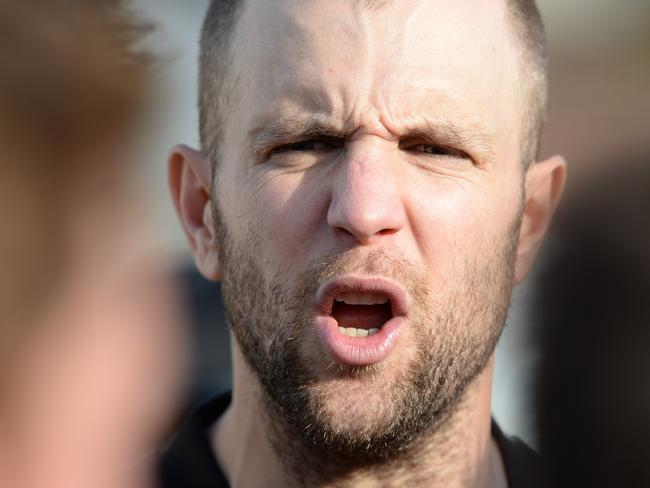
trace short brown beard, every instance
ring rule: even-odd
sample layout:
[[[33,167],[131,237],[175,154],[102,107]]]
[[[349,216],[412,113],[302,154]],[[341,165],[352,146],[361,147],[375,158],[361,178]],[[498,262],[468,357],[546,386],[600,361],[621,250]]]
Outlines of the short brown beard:
[[[440,428],[453,412],[467,387],[485,367],[493,353],[505,323],[514,275],[514,262],[521,219],[520,212],[502,242],[495,246],[491,257],[485,257],[483,265],[467,260],[445,303],[432,303],[426,275],[416,267],[379,250],[369,253],[361,260],[351,261],[351,252],[336,253],[325,258],[300,276],[292,290],[285,288],[286,277],[277,276],[267,283],[257,257],[263,255],[262,237],[251,232],[247,239],[237,244],[230,236],[219,212],[215,208],[223,270],[222,290],[229,320],[244,357],[262,385],[263,409],[270,420],[274,438],[272,442],[294,473],[304,479],[315,474],[320,479],[334,479],[359,468],[377,466],[410,452],[417,442]],[[318,387],[319,381],[301,353],[300,344],[305,330],[310,324],[310,305],[317,288],[327,280],[350,271],[378,272],[397,279],[405,286],[420,308],[413,321],[418,343],[416,358],[385,391],[389,414],[374,426],[359,426],[358,431],[342,431],[334,427],[324,407],[326,400]],[[382,376],[377,367],[355,368],[337,366],[333,374],[352,376]]]

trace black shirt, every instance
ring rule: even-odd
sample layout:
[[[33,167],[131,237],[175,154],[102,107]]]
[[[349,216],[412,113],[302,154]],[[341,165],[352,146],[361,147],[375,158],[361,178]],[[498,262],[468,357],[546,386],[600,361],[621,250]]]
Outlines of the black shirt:
[[[231,400],[230,392],[215,398],[200,408],[183,423],[169,446],[162,454],[159,464],[160,487],[165,488],[228,488],[229,484],[217,462],[212,450],[208,433],[209,429],[226,410]],[[542,474],[541,461],[539,455],[518,438],[505,436],[494,420],[492,426],[492,435],[501,452],[509,488],[532,488],[545,486],[541,481]]]

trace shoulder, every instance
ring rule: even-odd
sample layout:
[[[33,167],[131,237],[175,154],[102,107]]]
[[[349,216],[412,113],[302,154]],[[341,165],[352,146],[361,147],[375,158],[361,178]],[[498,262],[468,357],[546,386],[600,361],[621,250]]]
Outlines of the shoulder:
[[[197,409],[181,424],[171,441],[162,452],[158,464],[159,487],[164,488],[199,488],[203,487],[220,488],[229,486],[227,481],[215,458],[208,434],[210,428],[224,412],[230,403],[232,395],[228,392],[215,398]]]
[[[544,473],[542,459],[540,455],[518,437],[505,435],[496,422],[492,420],[492,436],[499,448],[506,473],[509,488],[544,488],[548,486],[544,480]]]

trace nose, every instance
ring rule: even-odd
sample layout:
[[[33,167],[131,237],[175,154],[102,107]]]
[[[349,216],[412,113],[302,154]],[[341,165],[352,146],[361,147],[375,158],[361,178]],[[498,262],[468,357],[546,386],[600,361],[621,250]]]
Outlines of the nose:
[[[374,151],[370,154],[356,151],[348,154],[337,169],[333,180],[332,197],[327,216],[328,225],[338,232],[353,236],[361,244],[372,244],[383,236],[394,234],[404,227],[406,220],[406,215],[396,169],[387,159],[388,155],[382,155]]]

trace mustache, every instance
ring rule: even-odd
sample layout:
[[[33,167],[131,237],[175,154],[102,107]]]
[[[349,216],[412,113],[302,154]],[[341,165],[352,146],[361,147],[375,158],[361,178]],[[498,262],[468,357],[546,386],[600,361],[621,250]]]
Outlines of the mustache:
[[[431,288],[429,278],[423,267],[417,265],[399,255],[381,248],[377,248],[369,251],[357,249],[342,251],[333,251],[311,264],[307,270],[299,275],[297,281],[297,290],[301,290],[300,297],[304,299],[313,299],[319,287],[324,283],[346,274],[360,274],[390,278],[402,284],[408,291],[414,299],[425,299]]]

